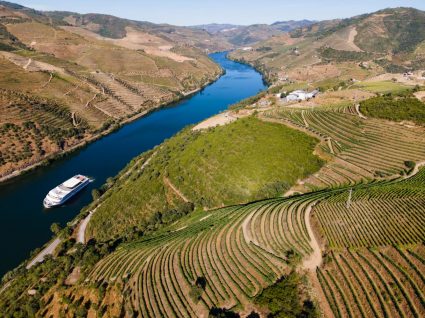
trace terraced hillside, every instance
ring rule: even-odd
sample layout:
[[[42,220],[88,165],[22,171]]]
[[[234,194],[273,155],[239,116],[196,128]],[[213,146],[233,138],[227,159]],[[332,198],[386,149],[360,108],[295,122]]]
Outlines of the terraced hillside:
[[[386,72],[421,68],[423,11],[399,8],[339,21],[324,22],[264,42],[234,55],[256,65],[273,81],[283,82],[264,93],[235,105],[232,110],[208,121],[222,126],[186,129],[152,150],[137,157],[119,174],[93,193],[94,201],[71,223],[59,233],[60,245],[44,262],[27,269],[24,264],[6,275],[0,288],[0,315],[58,317],[264,317],[275,314],[287,317],[425,317],[425,207],[425,131],[423,125],[422,92],[420,71],[412,75],[390,74]],[[134,42],[121,40],[135,32],[113,19],[93,31],[76,17],[58,13],[48,25],[32,19],[21,21],[19,16],[7,27],[20,34],[23,45],[31,45],[32,40],[22,22],[51,35],[35,43],[44,53],[21,51],[2,55],[11,75],[18,79],[7,82],[10,97],[22,72],[13,73],[13,69],[31,68],[31,88],[47,98],[51,87],[68,84],[65,96],[76,98],[71,87],[84,87],[85,107],[117,120],[148,109],[154,99],[156,103],[189,90],[208,78],[205,74],[185,72],[181,67],[189,63],[194,68],[205,62],[197,58],[197,51],[184,47],[147,52],[151,47],[134,52]],[[40,122],[45,121],[64,128],[63,134],[94,125],[75,110],[55,110],[25,95],[19,95],[20,104],[5,104],[2,117],[21,118],[17,125],[29,126],[27,131],[8,124],[7,138],[25,139],[29,147],[38,142],[35,132],[43,129],[41,123],[29,124],[27,111]],[[284,103],[274,93],[317,87],[323,91],[317,98],[299,103]],[[132,69],[117,62],[136,56],[144,68]],[[102,69],[94,57],[99,56],[100,47],[113,62]],[[64,51],[52,38],[78,46],[78,51]],[[67,55],[76,65],[50,55],[46,52]],[[295,286],[290,293],[285,289],[295,275]],[[72,26],[63,26],[63,19],[67,19]],[[107,34],[114,34],[114,39],[105,39]],[[39,73],[38,68],[52,70]]]
[[[275,199],[215,210],[195,212],[142,238],[120,246],[116,251],[105,257],[86,273],[85,283],[45,297],[41,314],[46,315],[63,312],[73,312],[80,306],[86,308],[88,314],[93,314],[100,310],[104,315],[120,309],[137,316],[196,317],[207,317],[212,308],[229,308],[245,316],[253,310],[262,314],[264,309],[253,304],[251,300],[283,275],[288,275],[295,265],[314,274],[317,268],[317,278],[310,276],[317,297],[323,296],[320,306],[324,312],[327,305],[335,317],[423,316],[423,261],[425,250],[422,244],[423,236],[415,236],[415,233],[423,233],[424,214],[417,213],[416,217],[404,218],[403,227],[399,227],[400,221],[390,215],[399,215],[392,207],[398,203],[399,198],[391,199],[390,193],[403,193],[403,198],[413,198],[419,202],[425,193],[422,186],[425,173],[423,168],[418,174],[402,179],[352,187],[353,194],[346,212],[342,207],[334,223],[322,222],[326,207],[347,198],[348,188],[342,188],[283,199]],[[378,210],[387,216],[387,221],[372,224],[374,230],[368,230],[368,237],[374,237],[355,250],[357,239],[368,228],[363,229],[368,219],[367,213],[350,216],[357,211],[356,206],[362,202],[378,205],[366,210],[372,218]],[[344,241],[344,248],[328,246],[323,259],[317,239],[321,235],[330,240],[331,236],[327,228],[338,229],[340,234],[353,233],[353,238]],[[106,291],[103,297],[116,293],[127,296],[117,299],[113,307],[106,298],[94,296],[99,287]],[[78,306],[70,307],[66,302],[58,307],[58,300],[62,298],[78,300]],[[319,221],[316,235],[313,230],[310,219],[311,212]],[[412,202],[411,211],[416,211]]]
[[[85,120],[74,113],[71,113],[67,108],[48,99],[36,98],[25,94],[3,89],[0,89],[0,138],[0,163],[1,169],[0,177],[12,172],[23,165],[27,165],[38,162],[47,156],[45,154],[58,154],[82,142],[81,140],[90,136],[89,126]]]
[[[121,229],[112,236],[96,235],[107,242],[89,241],[86,246],[76,245],[72,239],[65,241],[55,259],[50,259],[13,281],[0,296],[0,308],[17,310],[12,295],[22,295],[25,300],[35,282],[43,292],[39,297],[41,304],[37,310],[43,316],[83,313],[90,315],[115,315],[120,312],[142,317],[206,317],[218,308],[226,308],[245,316],[254,311],[263,315],[269,310],[253,301],[267,288],[288,277],[294,268],[307,275],[308,283],[304,288],[326,317],[355,317],[386,316],[419,317],[424,314],[423,296],[424,222],[423,203],[425,170],[409,161],[423,162],[422,127],[411,128],[379,119],[365,119],[355,106],[330,106],[310,109],[287,107],[263,113],[259,118],[281,122],[272,124],[249,118],[203,132],[182,133],[157,149],[134,160],[116,179],[112,187],[118,194],[146,174],[144,181],[153,192],[148,197],[162,193],[172,206],[169,212],[158,213],[142,227],[127,231]],[[215,148],[212,136],[224,142],[222,137],[230,132],[243,137],[236,145],[259,135],[256,128],[260,127],[267,142],[258,140],[257,149],[264,144],[263,155],[270,163],[272,157],[264,155],[264,148],[279,154],[271,145],[275,143],[266,132],[270,129],[282,135],[284,124],[323,139],[315,151],[329,161],[326,166],[307,180],[327,180],[318,192],[312,185],[307,194],[256,202],[244,205],[194,211],[188,199],[194,201],[191,193],[173,175],[172,163],[175,159],[169,150],[177,147],[190,152],[192,143],[211,144],[208,154],[210,163]],[[88,228],[95,228],[115,194],[108,190],[98,202]],[[56,288],[57,278],[40,281],[40,277],[50,277],[49,269],[65,273],[78,279],[60,289]],[[124,218],[115,215],[116,222],[101,226],[106,229],[121,224]],[[158,162],[168,162],[167,174],[163,174]],[[190,167],[178,156],[179,167]],[[63,253],[75,246],[74,254]],[[134,196],[125,203],[133,204]],[[122,204],[115,212],[124,209]]]
[[[234,59],[243,61],[251,64],[263,71],[271,83],[290,81],[314,81],[333,78],[338,79],[358,78],[365,71],[370,74],[391,73],[401,73],[414,70],[424,70],[424,59],[420,52],[420,48],[425,38],[425,12],[410,8],[396,8],[383,10],[373,13],[342,20],[323,21],[316,24],[293,31],[290,36],[282,35],[268,39],[253,46],[252,50],[236,50],[231,55]]]
[[[425,281],[423,276],[424,266],[424,215],[423,211],[424,193],[423,184],[425,173],[423,169],[416,175],[401,181],[386,182],[365,188],[354,188],[351,194],[347,191],[329,197],[315,206],[314,215],[319,222],[322,235],[332,251],[326,256],[323,266],[317,272],[320,283],[335,317],[366,317],[370,316],[381,317],[391,316],[404,317],[420,317],[424,315],[425,305],[423,293]]]
[[[100,261],[87,276],[87,280],[96,286],[105,285],[122,284],[127,296],[124,307],[129,308],[135,315],[151,317],[163,316],[170,317],[207,317],[209,310],[214,307],[233,308],[243,312],[248,312],[253,308],[249,301],[283,274],[289,274],[292,265],[296,264],[298,259],[313,252],[310,243],[312,237],[304,221],[309,217],[310,205],[316,196],[301,199],[277,199],[241,206],[230,207],[212,211],[195,213],[185,218],[147,238],[124,245],[114,253]],[[55,305],[47,302],[43,314],[48,315]],[[200,291],[197,285],[200,280],[204,282]],[[79,302],[84,305],[88,299],[84,297]]]
[[[6,105],[15,103],[13,99],[6,100],[13,95],[24,94],[34,100],[42,99],[51,101],[51,106],[62,105],[70,114],[68,118],[74,127],[80,127],[80,122],[84,122],[87,133],[73,139],[64,135],[64,142],[70,145],[65,147],[45,146],[40,154],[32,155],[27,150],[25,155],[15,153],[11,155],[13,160],[1,160],[0,176],[12,176],[27,167],[35,164],[94,138],[125,121],[144,114],[159,106],[175,101],[213,81],[221,74],[220,68],[200,50],[187,45],[183,47],[169,39],[156,42],[153,37],[144,40],[151,45],[146,48],[143,44],[144,34],[132,34],[134,42],[125,40],[120,41],[105,37],[76,26],[69,26],[63,21],[41,12],[1,1],[0,6],[0,83],[2,88],[13,93],[2,95],[2,103]],[[8,116],[0,118],[0,125],[9,125],[22,120]],[[12,141],[20,148],[28,148],[24,137],[17,137]],[[3,150],[1,155],[7,157]]]
[[[424,264],[423,260],[425,255],[423,244],[411,247],[404,248],[394,247],[387,247],[376,249],[362,249],[354,251],[348,250],[340,252],[331,252],[327,259],[327,264],[318,270],[317,274],[324,292],[335,317],[422,317],[425,311],[423,294],[424,286]]]
[[[422,242],[425,234],[423,224],[423,189],[424,171],[403,181],[398,181],[378,183],[371,187],[361,188],[336,195],[329,199],[321,202],[315,207],[315,213],[331,248],[366,247],[389,245],[407,245]]]
[[[201,132],[188,129],[172,138],[154,151],[148,164],[144,166],[147,156],[142,156],[138,162],[129,167],[128,176],[118,180],[106,195],[88,227],[88,236],[103,241],[123,233],[142,232],[157,222],[161,223],[182,213],[186,215],[189,202],[195,208],[209,209],[261,199],[274,197],[288,190],[299,178],[303,178],[320,169],[322,161],[312,154],[317,140],[281,125],[266,123],[253,118],[244,118],[224,127],[219,127]],[[295,166],[295,162],[303,164]]]
[[[409,161],[422,162],[425,158],[423,127],[408,127],[387,121],[370,118],[360,117],[355,108],[344,106],[342,107],[326,107],[311,109],[288,107],[282,107],[275,110],[265,112],[263,116],[266,120],[282,122],[320,138],[322,142],[319,151],[332,160],[317,173],[300,183],[296,190],[304,192],[324,188],[328,188],[351,185],[361,182],[367,182],[372,180],[404,174],[410,169],[407,165]]]

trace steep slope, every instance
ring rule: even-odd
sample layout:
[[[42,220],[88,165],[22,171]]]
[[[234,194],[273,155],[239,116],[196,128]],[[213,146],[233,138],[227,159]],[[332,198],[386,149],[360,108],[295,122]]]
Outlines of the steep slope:
[[[112,16],[96,14],[87,14],[83,15],[67,12],[47,12],[46,14],[62,25],[73,26],[79,27],[95,33],[103,37],[117,39],[121,39],[129,37],[129,32],[137,32],[159,38],[163,41],[174,42],[194,46],[204,50],[213,51],[219,51],[228,50],[240,46],[250,45],[267,39],[273,36],[312,24],[313,22],[309,20],[277,22],[271,25],[260,24],[245,26],[240,26],[228,24],[213,24],[188,27],[181,27],[164,24],[159,25],[147,22],[135,21],[117,18]]]
[[[138,30],[128,29],[127,37],[119,40],[100,36],[96,33],[77,26],[65,26],[60,14],[50,16],[44,13],[1,1],[0,11],[0,81],[7,94],[3,94],[1,107],[5,111],[14,101],[14,97],[24,92],[27,99],[47,101],[53,107],[60,104],[68,112],[67,119],[72,121],[75,127],[79,127],[80,120],[85,121],[87,133],[72,141],[65,136],[64,147],[44,147],[40,154],[34,157],[28,154],[37,152],[33,145],[29,145],[30,150],[26,156],[18,155],[0,165],[0,176],[10,176],[22,169],[97,137],[101,133],[132,117],[139,116],[157,107],[176,100],[216,79],[221,72],[220,68],[199,49]],[[110,34],[104,34],[111,36],[118,32],[121,19],[113,17],[101,21]],[[23,124],[19,117],[1,116],[0,125]],[[15,140],[19,149],[24,146],[20,144],[25,138]],[[8,158],[2,149],[1,155]]]
[[[60,233],[61,244],[52,257],[28,270],[22,266],[5,277],[0,292],[0,314],[9,315],[59,317],[63,316],[186,317],[254,317],[278,314],[287,317],[421,317],[425,315],[425,246],[425,210],[425,144],[422,103],[413,99],[424,94],[411,83],[422,83],[419,75],[416,82],[402,75],[389,82],[373,75],[386,72],[379,64],[379,59],[406,67],[423,44],[408,49],[408,56],[400,52],[400,43],[413,35],[407,20],[400,24],[407,38],[397,40],[396,30],[387,30],[394,38],[390,44],[370,48],[357,32],[363,23],[376,23],[368,26],[369,36],[383,37],[371,31],[385,19],[380,12],[347,20],[320,23],[301,31],[301,37],[277,36],[244,53],[266,71],[282,71],[301,81],[273,87],[267,92],[236,105],[220,118],[233,117],[222,122],[222,126],[199,131],[187,129],[151,151],[136,158],[117,176],[105,185],[103,195],[86,208],[76,220]],[[319,85],[324,93],[311,100],[292,103],[283,102],[274,94],[299,88],[308,88]],[[89,222],[84,245],[74,243],[82,220]],[[96,81],[106,83],[114,80],[107,73],[98,72]],[[393,16],[415,10],[396,9],[382,11]],[[276,197],[241,205],[232,204],[268,197]],[[129,94],[124,105],[135,107]],[[287,288],[295,274],[300,275],[291,288]],[[284,199],[282,192],[296,182]],[[403,43],[424,43],[420,38]],[[316,155],[327,161],[317,172],[321,162]],[[367,79],[359,83],[349,77]],[[248,114],[254,117],[235,120]]]
[[[182,27],[165,24],[156,24],[148,22],[135,21],[102,14],[78,14],[70,12],[45,12],[46,15],[56,20],[58,24],[65,26],[72,26],[81,28],[95,33],[103,37],[119,40],[128,37],[129,30],[140,34],[140,38],[147,35],[159,39],[163,42],[170,44],[178,43],[181,45],[188,45],[197,47],[203,50],[207,50],[211,52],[231,49],[231,45],[215,37],[211,34],[201,29]]]
[[[233,58],[247,62],[254,65],[265,72],[270,81],[275,82],[282,78],[288,78],[301,81],[309,77],[308,72],[313,73],[324,64],[329,65],[328,69],[336,67],[339,71],[338,77],[349,67],[357,70],[361,68],[370,70],[376,73],[388,72],[393,73],[402,73],[411,70],[420,70],[425,68],[423,55],[419,53],[421,45],[425,39],[425,12],[410,8],[385,9],[374,13],[341,20],[325,21],[295,30],[291,34],[290,39],[282,36],[267,40],[254,46],[252,50],[238,50],[232,53]],[[329,74],[322,72],[322,78],[329,78]],[[299,75],[293,73],[296,68]],[[368,64],[359,64],[364,61]]]
[[[316,305],[326,317],[411,316],[421,317],[425,312],[423,299],[424,219],[423,207],[425,171],[422,167],[425,159],[424,127],[401,125],[395,122],[363,116],[348,96],[342,103],[337,97],[355,89],[326,92],[321,98],[329,103],[321,106],[300,104],[258,107],[274,97],[263,93],[255,104],[241,103],[247,107],[238,114],[256,114],[258,118],[239,119],[226,125],[201,131],[188,129],[151,151],[136,158],[115,178],[109,180],[101,197],[84,210],[79,219],[61,233],[63,242],[52,257],[28,270],[22,268],[6,275],[0,295],[0,312],[37,313],[42,316],[80,315],[123,316],[209,317],[224,312],[245,317],[254,312],[265,316],[269,311],[285,312],[289,307],[289,317],[299,317],[290,310],[301,307],[305,317],[317,317]],[[294,298],[284,289],[277,288],[295,274],[301,275]],[[84,245],[74,243],[81,219],[89,221]],[[273,196],[277,198],[215,209],[222,204],[231,204],[243,197],[250,200]],[[318,159],[311,153],[315,142],[307,134],[321,140],[313,152],[328,161],[317,173]],[[279,197],[298,178],[298,182],[287,198]],[[273,302],[267,306],[263,301],[270,292]],[[289,302],[274,304],[283,297]],[[309,176],[301,181],[303,173]]]
[[[111,189],[89,224],[88,235],[102,242],[125,232],[131,236],[146,231],[155,220],[161,219],[165,221],[186,212],[188,201],[195,209],[209,209],[271,197],[287,191],[298,180],[318,170],[323,162],[312,154],[317,140],[279,125],[262,122],[252,118],[244,118],[225,126],[202,132],[187,130],[167,141],[152,154],[149,164],[142,170],[135,168],[126,178],[122,179]],[[146,159],[142,159],[137,166],[141,166]],[[303,163],[295,167],[294,162]]]

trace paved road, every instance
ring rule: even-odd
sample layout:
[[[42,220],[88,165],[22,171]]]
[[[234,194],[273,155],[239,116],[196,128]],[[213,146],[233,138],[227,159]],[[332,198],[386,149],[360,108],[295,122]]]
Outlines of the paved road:
[[[52,255],[55,250],[61,242],[61,238],[57,238],[54,240],[44,249],[32,260],[30,261],[26,267],[27,270],[36,264],[44,261],[44,258],[48,255]]]
[[[93,211],[91,211],[87,217],[81,221],[81,222],[78,229],[77,238],[77,242],[80,243],[84,244],[85,242],[85,232],[88,224],[95,210]]]

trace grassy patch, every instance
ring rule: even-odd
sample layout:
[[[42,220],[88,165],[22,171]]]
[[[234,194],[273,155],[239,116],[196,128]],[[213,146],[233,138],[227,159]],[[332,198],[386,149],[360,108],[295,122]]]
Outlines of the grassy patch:
[[[183,140],[175,140],[175,147],[168,165],[169,178],[196,203],[203,206],[211,207],[231,204],[270,197],[274,197],[286,191],[298,178],[306,176],[316,171],[321,165],[320,160],[313,155],[313,149],[318,141],[299,132],[278,124],[265,123],[254,118],[246,118],[224,127],[216,128],[207,133],[201,133],[188,143]]]
[[[425,104],[420,101],[416,98],[412,96],[399,96],[387,95],[389,96],[384,96],[372,98],[361,103],[361,110],[366,116],[386,119],[396,121],[401,121],[405,120],[412,121],[418,124],[425,125]]]
[[[377,93],[385,94],[388,93],[400,93],[409,90],[411,87],[402,84],[389,81],[381,81],[377,82],[361,82],[354,85],[354,87],[362,89],[370,92]]]
[[[135,226],[143,228],[148,224],[157,226],[158,222],[150,220],[174,210],[178,211],[183,199],[167,184],[167,180],[198,208],[204,207],[211,208],[271,197],[279,196],[298,180],[317,171],[322,165],[322,161],[312,153],[318,140],[297,131],[278,124],[266,123],[254,118],[245,118],[225,126],[202,132],[194,132],[188,129],[165,142],[157,151],[144,171],[132,173],[126,181],[119,185],[105,201],[94,216],[89,226],[91,233],[102,239],[118,234]]]

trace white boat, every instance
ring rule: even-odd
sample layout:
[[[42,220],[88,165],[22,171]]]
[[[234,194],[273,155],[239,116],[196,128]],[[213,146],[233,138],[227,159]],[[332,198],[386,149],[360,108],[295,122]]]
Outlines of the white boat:
[[[90,183],[90,179],[88,177],[81,175],[76,175],[56,187],[50,191],[44,199],[43,204],[45,208],[50,208],[59,206],[63,204],[72,197],[84,188]]]

